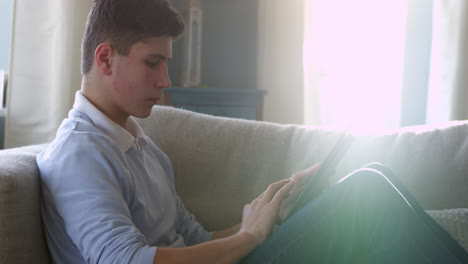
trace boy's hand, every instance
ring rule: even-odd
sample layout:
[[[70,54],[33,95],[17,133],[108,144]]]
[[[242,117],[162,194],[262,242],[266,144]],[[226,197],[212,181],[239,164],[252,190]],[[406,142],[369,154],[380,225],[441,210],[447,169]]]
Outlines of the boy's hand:
[[[272,184],[259,196],[249,204],[244,207],[241,226],[239,232],[246,232],[253,236],[255,241],[256,246],[260,245],[269,236],[273,229],[275,221],[276,221],[281,203],[293,186],[293,182],[289,179],[279,181]]]
[[[306,186],[311,177],[313,176],[320,166],[320,163],[301,171],[297,172],[290,177],[291,182],[295,183],[289,192],[286,198],[282,202],[280,206],[278,217],[276,223],[279,224],[283,222],[289,214],[293,208],[295,202],[299,195]]]

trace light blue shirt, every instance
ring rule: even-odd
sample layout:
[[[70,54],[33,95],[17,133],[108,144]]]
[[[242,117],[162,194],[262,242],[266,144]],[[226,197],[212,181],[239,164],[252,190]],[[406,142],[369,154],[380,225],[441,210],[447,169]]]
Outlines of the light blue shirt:
[[[81,93],[77,92],[74,106],[58,130],[55,140],[37,157],[42,183],[42,212],[46,236],[50,252],[56,263],[152,263],[158,247],[180,247],[196,244],[210,240],[212,234],[206,231],[185,208],[175,190],[172,167],[168,158],[143,132],[140,126],[130,117],[125,130],[112,121],[87,100]]]

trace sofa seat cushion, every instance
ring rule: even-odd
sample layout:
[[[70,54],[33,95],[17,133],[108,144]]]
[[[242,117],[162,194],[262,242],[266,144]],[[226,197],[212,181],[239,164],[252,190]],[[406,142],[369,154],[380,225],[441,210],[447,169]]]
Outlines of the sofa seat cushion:
[[[426,211],[432,218],[449,232],[454,239],[458,241],[463,248],[468,252],[468,208],[459,208],[457,209],[435,210],[430,210]]]

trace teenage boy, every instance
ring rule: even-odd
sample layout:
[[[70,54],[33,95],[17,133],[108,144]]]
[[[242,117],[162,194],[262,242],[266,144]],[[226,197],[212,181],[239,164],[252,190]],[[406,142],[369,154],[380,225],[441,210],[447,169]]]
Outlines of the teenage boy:
[[[244,224],[221,232],[207,233],[184,207],[175,191],[171,165],[165,154],[145,135],[140,127],[130,116],[144,118],[150,115],[152,107],[160,100],[162,89],[171,86],[167,65],[172,57],[172,42],[183,32],[183,20],[167,1],[155,0],[96,0],[89,15],[82,45],[82,72],[83,78],[81,91],[77,92],[73,108],[58,130],[56,139],[37,159],[43,183],[43,214],[46,233],[52,257],[57,263],[151,263],[155,261],[159,263],[200,263],[233,262],[244,256],[265,239],[273,226],[272,219],[276,216],[280,201],[292,185],[284,181],[273,184],[259,201],[246,209]]]
[[[438,239],[406,200],[388,179],[390,173],[382,174],[383,168],[369,168],[358,171],[327,191],[317,201],[310,204],[283,224],[268,238],[279,215],[286,215],[303,184],[316,170],[315,166],[294,175],[289,179],[271,184],[266,191],[244,208],[241,224],[213,233],[207,232],[185,208],[176,193],[171,164],[167,157],[145,134],[131,116],[142,118],[150,116],[152,107],[160,100],[162,89],[171,86],[167,66],[172,57],[172,43],[183,31],[182,19],[166,0],[95,0],[88,19],[82,45],[82,88],[76,95],[73,108],[58,130],[55,140],[37,158],[42,180],[44,226],[51,255],[55,263],[226,263],[298,263],[309,262],[320,263],[379,262],[408,260],[415,261],[427,260],[457,263],[458,259]]]

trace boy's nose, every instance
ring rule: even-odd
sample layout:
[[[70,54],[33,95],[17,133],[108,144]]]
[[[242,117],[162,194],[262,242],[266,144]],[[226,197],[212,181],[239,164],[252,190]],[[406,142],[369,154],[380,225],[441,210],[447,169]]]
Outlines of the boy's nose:
[[[172,86],[172,85],[167,67],[163,67],[166,68],[162,70],[159,75],[157,80],[156,81],[156,87],[164,89],[164,88],[168,88]]]
[[[172,85],[169,75],[165,76],[165,77],[160,79],[157,83],[158,83],[157,86],[162,89],[171,87]]]

